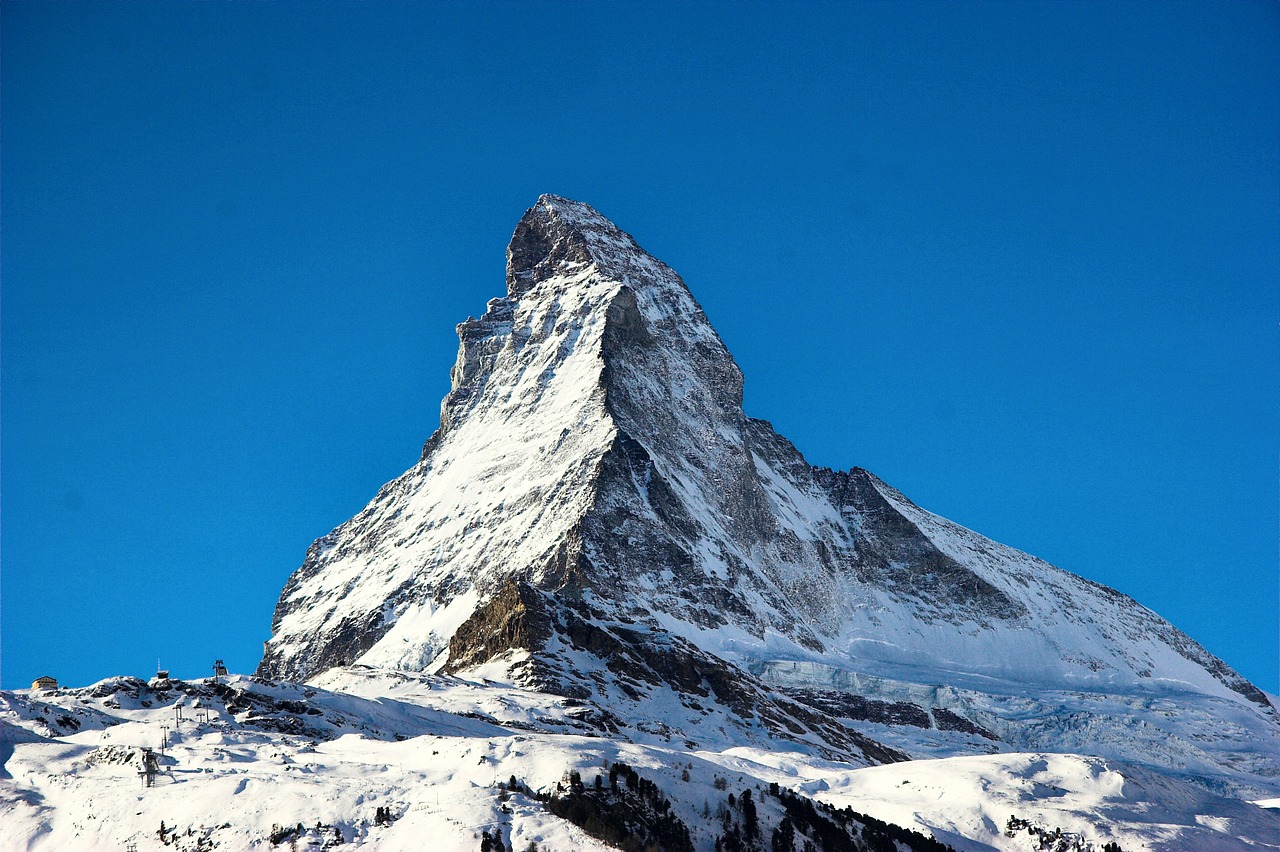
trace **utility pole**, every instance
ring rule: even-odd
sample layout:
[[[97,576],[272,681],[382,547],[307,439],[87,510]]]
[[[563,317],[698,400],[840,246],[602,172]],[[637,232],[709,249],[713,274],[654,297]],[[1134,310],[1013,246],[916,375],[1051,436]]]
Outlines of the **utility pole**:
[[[142,766],[140,773],[144,787],[149,787],[154,786],[155,776],[159,771],[158,762],[152,750],[144,747],[142,750]]]

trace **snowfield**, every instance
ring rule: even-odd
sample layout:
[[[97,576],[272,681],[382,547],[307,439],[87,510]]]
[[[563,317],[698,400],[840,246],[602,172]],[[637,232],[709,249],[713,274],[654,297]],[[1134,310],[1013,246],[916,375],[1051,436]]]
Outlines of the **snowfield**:
[[[689,828],[696,849],[711,852],[722,825],[714,814],[730,793],[753,789],[766,827],[781,816],[767,792],[770,784],[928,834],[960,850],[1026,850],[1035,848],[1026,830],[1007,836],[1008,817],[1073,833],[1097,848],[1111,840],[1126,850],[1251,850],[1280,848],[1280,812],[1214,794],[1192,783],[1142,767],[1069,754],[1013,753],[914,761],[874,767],[851,766],[780,747],[694,751],[573,734],[572,710],[559,699],[506,684],[360,668],[329,673],[331,688],[264,683],[233,676],[220,686],[201,682],[164,684],[117,677],[84,689],[0,692],[0,850],[199,849],[319,849],[341,837],[345,848],[408,850],[478,850],[483,830],[498,833],[509,849],[590,850],[611,848],[556,816],[527,794],[504,789],[513,776],[532,791],[553,792],[574,770],[589,781],[620,759],[660,786]],[[168,739],[154,786],[144,787],[139,772],[141,747],[159,748]],[[302,824],[304,833],[271,844],[272,832]],[[390,822],[378,825],[380,808],[389,808]]]

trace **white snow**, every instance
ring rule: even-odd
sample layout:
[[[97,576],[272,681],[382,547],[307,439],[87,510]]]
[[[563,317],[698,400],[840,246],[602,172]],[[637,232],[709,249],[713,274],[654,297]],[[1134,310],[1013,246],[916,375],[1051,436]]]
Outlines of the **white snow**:
[[[1098,845],[1112,839],[1128,850],[1280,849],[1280,812],[1212,794],[1184,780],[1137,766],[1070,754],[1016,753],[856,767],[785,749],[740,747],[695,751],[539,730],[503,729],[466,712],[518,724],[564,712],[551,697],[497,684],[355,667],[330,672],[326,680],[347,689],[261,685],[233,676],[228,685],[283,699],[291,697],[347,721],[348,731],[326,740],[254,729],[241,714],[218,713],[219,700],[201,699],[216,711],[210,724],[187,719],[175,725],[171,700],[143,705],[153,695],[93,697],[94,690],[66,690],[38,698],[26,690],[1,693],[0,850],[76,850],[161,848],[157,833],[163,820],[172,849],[194,849],[198,837],[227,849],[269,849],[272,826],[305,826],[299,849],[317,849],[338,830],[349,848],[417,851],[426,837],[439,850],[475,850],[482,830],[499,830],[510,848],[523,849],[532,841],[544,850],[605,849],[522,793],[506,794],[497,785],[513,775],[534,790],[550,791],[574,769],[587,779],[606,771],[605,761],[625,760],[668,792],[678,815],[691,826],[698,850],[711,850],[719,823],[701,816],[704,801],[714,806],[725,796],[713,783],[723,777],[730,793],[751,787],[760,800],[770,783],[930,834],[962,850],[1026,850],[1028,836],[1005,836],[1009,816],[1071,831]],[[114,723],[52,738],[35,735],[44,708]],[[138,775],[137,748],[161,745],[165,725],[170,740],[155,787],[144,788]],[[387,806],[396,820],[386,827],[375,824],[375,810]],[[777,819],[777,812],[762,802],[762,820]]]

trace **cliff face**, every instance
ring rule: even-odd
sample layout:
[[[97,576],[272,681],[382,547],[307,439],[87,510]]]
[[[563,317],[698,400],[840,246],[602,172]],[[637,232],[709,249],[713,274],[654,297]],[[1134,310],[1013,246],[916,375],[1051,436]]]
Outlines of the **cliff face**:
[[[888,702],[914,684],[947,684],[968,695],[1085,690],[1104,695],[1160,695],[1174,687],[1274,719],[1262,693],[1171,625],[1126,597],[928,514],[867,471],[814,468],[766,423],[743,415],[741,372],[680,277],[589,206],[545,195],[521,219],[508,249],[507,294],[459,326],[460,348],[438,428],[413,468],[384,487],[361,513],[315,543],[281,595],[259,675],[303,681],[344,663],[433,672],[494,666],[527,685],[644,715],[641,701],[658,690],[687,705],[717,704],[750,730],[871,753],[777,690],[879,690]],[[948,710],[934,698],[930,710],[1000,714],[968,698]],[[604,726],[638,724],[620,712]]]

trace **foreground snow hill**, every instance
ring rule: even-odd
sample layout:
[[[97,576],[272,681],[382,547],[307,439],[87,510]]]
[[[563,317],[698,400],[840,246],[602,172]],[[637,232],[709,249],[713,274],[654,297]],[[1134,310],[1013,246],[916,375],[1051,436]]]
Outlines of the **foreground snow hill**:
[[[582,850],[639,847],[608,833],[608,813],[623,813],[633,835],[666,849],[742,848],[893,849],[1032,850],[1047,836],[1064,849],[1099,850],[1111,842],[1126,850],[1252,850],[1280,848],[1280,815],[1146,768],[1071,754],[1015,753],[903,762],[869,768],[824,759],[799,750],[736,747],[687,751],[654,742],[629,742],[577,732],[574,702],[506,684],[353,667],[329,673],[330,688],[230,677],[223,683],[110,679],[83,689],[0,692],[0,850],[292,849],[479,850],[498,838],[505,849]],[[143,787],[141,749],[166,742],[153,787]]]

